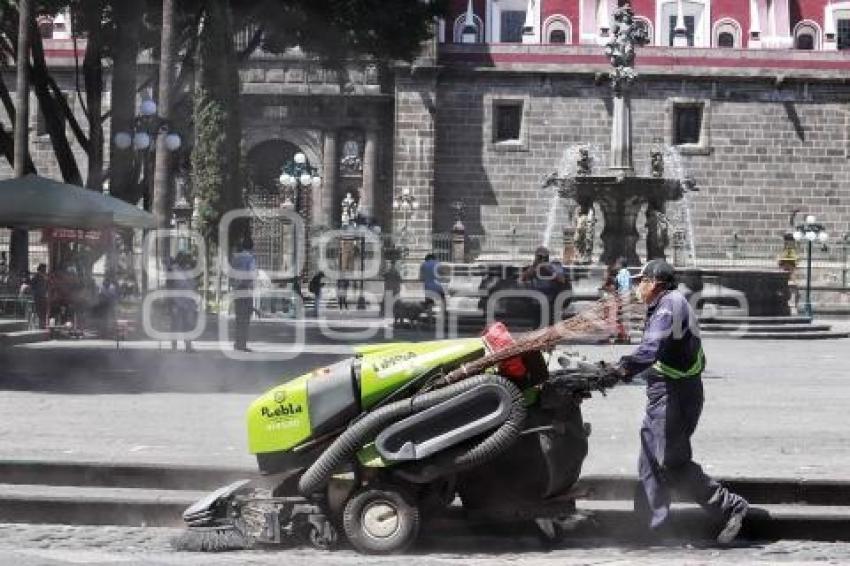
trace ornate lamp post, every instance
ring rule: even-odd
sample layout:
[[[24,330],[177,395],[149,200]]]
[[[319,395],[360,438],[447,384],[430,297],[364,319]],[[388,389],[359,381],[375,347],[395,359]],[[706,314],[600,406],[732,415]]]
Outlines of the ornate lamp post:
[[[815,241],[825,244],[828,240],[828,233],[823,225],[816,223],[816,218],[812,215],[807,215],[804,223],[797,226],[793,235],[795,241],[801,241],[805,239],[807,247],[807,264],[806,287],[806,295],[803,309],[805,316],[811,318],[813,314],[811,299],[812,254],[812,246]]]
[[[284,165],[279,181],[283,190],[284,203],[281,206],[292,206],[293,202],[298,213],[303,215],[303,202],[301,198],[301,189],[320,186],[321,182],[321,178],[316,175],[317,170],[309,164],[304,154],[299,152],[294,155],[293,160]]]
[[[303,197],[303,189],[320,187],[321,179],[316,173],[317,169],[310,165],[304,153],[296,152],[291,162],[287,162],[283,167],[279,180],[283,200],[280,207],[294,207],[296,213],[305,219],[307,203]],[[293,258],[297,260],[298,242],[293,238]],[[293,265],[298,263],[294,260]],[[298,233],[296,229],[294,236]]]
[[[125,150],[132,148],[140,152],[148,151],[156,147],[157,136],[165,136],[164,141],[167,150],[173,152],[178,150],[182,144],[181,135],[171,130],[169,121],[162,118],[157,114],[157,104],[152,99],[148,98],[141,102],[138,115],[133,119],[133,127],[131,131],[121,131],[114,133],[113,142],[118,149]]]
[[[393,198],[393,211],[401,211],[403,220],[402,229],[402,239],[404,243],[402,247],[402,255],[406,258],[408,251],[406,245],[408,226],[409,219],[419,206],[417,199],[411,193],[409,188],[405,188],[400,195]]]
[[[159,116],[156,102],[150,98],[145,98],[141,103],[137,114],[133,119],[131,131],[119,131],[114,134],[112,140],[116,148],[123,150],[133,149],[141,161],[143,172],[147,158],[154,154],[158,144],[158,139],[163,138],[162,146],[170,153],[178,151],[182,145],[182,138],[178,133],[172,130],[170,121]],[[161,206],[164,201],[165,195],[157,195],[155,186],[149,193],[149,201],[155,214],[160,214],[156,206]],[[170,243],[166,242],[165,247],[160,247],[158,239],[156,254],[158,261],[164,262],[167,258],[163,257],[170,249]],[[158,218],[158,222],[168,222],[167,212],[162,221]],[[143,278],[143,288],[147,289],[147,278]]]

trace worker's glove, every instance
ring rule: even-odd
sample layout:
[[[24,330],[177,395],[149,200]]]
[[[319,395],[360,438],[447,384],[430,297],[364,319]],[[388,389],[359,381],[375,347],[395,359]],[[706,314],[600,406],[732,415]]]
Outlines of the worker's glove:
[[[631,378],[627,374],[624,368],[618,365],[610,365],[600,361],[600,370],[602,374],[602,380],[605,387],[612,387],[621,382],[630,382]]]

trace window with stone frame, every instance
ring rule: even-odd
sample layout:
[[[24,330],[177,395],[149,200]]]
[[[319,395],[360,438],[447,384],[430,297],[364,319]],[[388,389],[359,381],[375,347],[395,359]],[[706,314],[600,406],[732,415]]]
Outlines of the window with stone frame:
[[[850,19],[846,18],[841,18],[836,21],[836,35],[837,47],[839,50],[850,49]]]
[[[549,37],[549,43],[554,44],[566,44],[566,34],[565,30],[559,29],[555,29],[550,32]]]
[[[699,104],[676,104],[673,110],[673,141],[674,145],[680,145],[699,144],[701,140],[702,129],[703,125],[703,105]]]
[[[735,38],[733,34],[729,32],[721,32],[718,36],[717,46],[721,48],[733,48],[735,45]]]
[[[522,131],[523,105],[522,101],[495,101],[493,108],[493,141],[497,143],[502,142],[520,142]]]
[[[525,11],[512,10],[505,10],[500,12],[500,36],[499,41],[502,43],[522,43],[523,30],[526,16]]]
[[[694,16],[686,15],[683,18],[686,30],[687,44],[690,47],[694,46],[695,30],[695,20]],[[677,16],[671,15],[669,18],[669,41],[668,45],[673,46],[676,30]]]
[[[812,34],[808,33],[800,33],[796,38],[796,49],[801,50],[814,50],[814,38]]]

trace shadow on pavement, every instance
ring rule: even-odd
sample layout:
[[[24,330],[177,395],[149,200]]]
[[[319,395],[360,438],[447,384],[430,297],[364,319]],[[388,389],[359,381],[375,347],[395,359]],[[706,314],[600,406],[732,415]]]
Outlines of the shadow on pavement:
[[[189,354],[183,352],[132,350],[31,350],[15,348],[0,351],[0,390],[69,394],[187,393],[260,393],[269,387],[341,358],[337,355],[302,354],[289,361],[241,361],[229,359],[220,352],[205,352]]]

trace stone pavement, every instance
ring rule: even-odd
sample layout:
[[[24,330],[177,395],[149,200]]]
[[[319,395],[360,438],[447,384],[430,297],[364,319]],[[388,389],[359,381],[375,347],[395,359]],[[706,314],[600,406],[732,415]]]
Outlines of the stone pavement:
[[[254,460],[246,451],[244,411],[254,398],[275,382],[340,358],[344,354],[325,351],[301,355],[289,361],[236,361],[215,352],[189,354],[152,350],[127,351],[36,348],[16,348],[0,355],[0,410],[5,424],[0,429],[0,459],[11,459],[186,464],[255,468]],[[712,339],[704,343],[709,365],[705,376],[706,406],[694,441],[695,457],[713,475],[728,476],[850,479],[850,436],[846,416],[850,401],[850,340],[807,342],[765,342]],[[598,394],[584,404],[585,418],[594,427],[584,472],[595,474],[634,474],[638,446],[637,435],[644,402],[643,387],[632,385],[618,387],[604,398]],[[585,346],[573,348],[593,359],[615,359],[631,347]],[[329,343],[315,342],[316,349]]]
[[[685,545],[649,547],[612,546],[608,543],[580,543],[544,551],[536,541],[525,539],[506,541],[492,540],[428,541],[412,555],[379,557],[358,555],[350,550],[324,552],[301,548],[296,549],[244,551],[218,554],[174,552],[168,542],[178,531],[172,529],[113,527],[76,527],[56,525],[34,525],[0,524],[0,564],[14,564],[18,566],[61,566],[81,564],[140,566],[171,566],[266,565],[271,563],[308,564],[319,566],[400,566],[414,563],[420,566],[468,565],[472,566],[521,564],[525,566],[569,566],[594,564],[650,566],[692,564],[746,565],[807,564],[817,565],[846,564],[850,559],[850,544],[784,541],[723,549]]]

